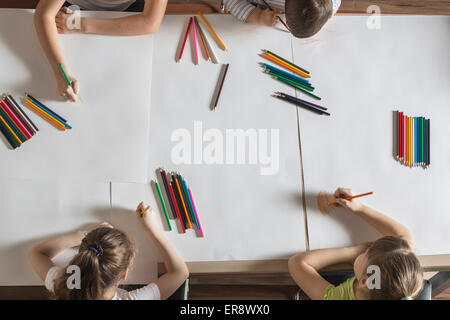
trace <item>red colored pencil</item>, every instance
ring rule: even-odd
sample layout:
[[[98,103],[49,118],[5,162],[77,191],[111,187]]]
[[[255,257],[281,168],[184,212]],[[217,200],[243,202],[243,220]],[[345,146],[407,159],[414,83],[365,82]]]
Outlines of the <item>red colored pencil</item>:
[[[406,117],[403,113],[403,122],[402,126],[403,134],[402,144],[403,150],[403,163],[406,163]]]
[[[18,127],[21,132],[27,139],[27,140],[31,138],[32,136],[31,134],[25,127],[22,123],[12,111],[6,102],[4,100],[0,102],[4,108],[6,112],[12,120]]]
[[[402,132],[403,134],[402,127],[402,121],[403,113],[401,112],[399,112],[398,121],[398,127],[399,135],[398,144],[398,148],[399,160],[401,160],[403,159],[402,148]]]
[[[189,22],[186,32],[182,48],[181,47],[181,51],[178,59],[179,62],[181,60],[185,47],[189,33],[190,28],[192,23],[192,16],[189,20]]]
[[[169,188],[171,195],[172,197],[173,195],[175,209],[176,211],[176,213],[180,221],[180,223],[182,227],[183,233],[186,233],[186,228],[185,230],[184,222],[181,216],[180,210],[175,196],[173,188],[172,183],[169,184]]]

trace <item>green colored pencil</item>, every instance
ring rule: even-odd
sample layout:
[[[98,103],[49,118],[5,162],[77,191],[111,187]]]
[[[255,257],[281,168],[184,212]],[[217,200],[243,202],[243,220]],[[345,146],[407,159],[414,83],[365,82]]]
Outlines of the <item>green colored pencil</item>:
[[[297,89],[306,94],[318,100],[321,100],[321,98],[315,95],[299,86],[293,83],[280,78],[277,76],[272,76],[276,79]]]
[[[58,65],[60,66],[60,68],[62,71],[66,79],[70,86],[71,87],[73,88],[73,85],[66,72],[63,66],[61,65],[63,64]],[[77,95],[81,102],[83,102],[80,96],[77,93]]]
[[[163,198],[158,182],[155,181],[155,186],[156,184],[157,189],[162,205],[164,211],[168,226],[169,226],[169,230],[172,230],[166,206],[164,202]]]
[[[266,72],[271,75],[274,75],[281,78],[286,79],[286,80],[294,83],[310,91],[314,91],[315,88],[311,86],[306,85],[294,79],[288,77],[275,71],[271,70],[267,70]]]

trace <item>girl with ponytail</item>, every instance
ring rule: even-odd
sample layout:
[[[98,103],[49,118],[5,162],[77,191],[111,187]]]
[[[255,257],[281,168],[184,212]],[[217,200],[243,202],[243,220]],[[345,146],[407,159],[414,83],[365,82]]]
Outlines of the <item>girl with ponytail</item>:
[[[152,209],[143,210],[147,207],[141,202],[136,210],[136,216],[159,249],[165,264],[167,273],[154,282],[142,288],[128,292],[118,287],[121,281],[126,279],[134,257],[134,249],[132,243],[126,234],[105,222],[99,224],[90,230],[80,230],[57,236],[39,243],[30,248],[28,252],[28,258],[35,271],[43,280],[53,299],[76,300],[147,300],[167,299],[188,278],[188,269],[182,258],[176,249],[167,239],[159,227]],[[52,258],[65,249],[79,246],[79,252],[64,269],[53,264]],[[78,270],[79,277],[78,282],[73,279]]]

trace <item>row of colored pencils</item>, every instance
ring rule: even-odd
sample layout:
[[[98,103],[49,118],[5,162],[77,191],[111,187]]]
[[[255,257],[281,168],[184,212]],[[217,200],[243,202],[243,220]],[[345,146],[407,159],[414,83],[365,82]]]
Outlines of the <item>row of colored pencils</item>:
[[[213,48],[210,43],[199,22],[195,16],[194,17],[190,17],[186,32],[180,52],[179,56],[177,61],[180,61],[183,55],[189,33],[192,26],[194,40],[196,64],[200,64],[200,46],[198,38],[200,38],[208,61],[212,61],[214,63],[218,65],[219,61],[215,53]],[[200,11],[199,14],[205,24],[220,46],[223,50],[227,50],[225,45],[213,28]]]
[[[311,78],[310,72],[298,66],[284,58],[268,50],[263,50],[262,57],[274,63],[285,70],[279,68],[266,63],[261,63],[265,73],[269,74],[273,78],[298,90],[304,94],[317,100],[321,100],[320,97],[312,93],[315,89],[311,84],[308,79]]]
[[[182,232],[185,233],[187,229],[197,229],[200,233],[201,237],[205,236],[201,225],[195,200],[194,201],[193,193],[186,181],[180,174],[174,173],[168,174],[164,169],[159,169],[158,172],[163,183],[166,198],[164,195],[157,181],[155,183],[165,216],[170,230],[172,230],[170,223],[170,218],[175,219],[179,219],[182,228]],[[166,205],[167,201],[169,205]]]
[[[25,142],[32,138],[39,130],[20,106],[10,94],[4,94],[0,102],[0,130],[3,135],[10,145],[13,150],[19,147]]]
[[[48,107],[38,100],[29,94],[25,93],[26,97],[24,99],[26,105],[40,116],[51,123],[56,127],[63,131],[67,129],[72,129],[72,127],[68,124],[66,119],[61,116]]]
[[[421,166],[427,168],[430,166],[430,119],[426,119],[425,117],[412,117],[406,116],[403,112],[397,111],[395,113],[396,131],[395,129],[396,135],[395,154],[396,159],[405,165],[411,167]]]

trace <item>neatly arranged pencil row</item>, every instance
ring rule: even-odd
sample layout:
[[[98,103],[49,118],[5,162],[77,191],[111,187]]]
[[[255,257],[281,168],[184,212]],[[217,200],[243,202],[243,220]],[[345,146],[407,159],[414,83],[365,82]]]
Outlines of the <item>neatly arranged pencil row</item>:
[[[268,74],[273,78],[290,86],[298,90],[304,94],[317,100],[321,100],[320,97],[312,93],[315,89],[308,80],[311,76],[309,72],[302,68],[274,53],[268,50],[263,50],[262,57],[270,61],[287,70],[287,71],[281,69],[266,63],[261,63],[261,65],[264,69],[264,72]]]
[[[421,166],[428,168],[430,165],[430,119],[426,119],[425,117],[412,117],[406,116],[403,112],[395,111],[396,133],[395,145],[396,153],[396,159],[405,165],[410,167]]]
[[[3,96],[0,102],[0,131],[14,150],[19,147],[25,142],[32,138],[39,130],[16,101],[10,94],[3,95]]]
[[[190,17],[186,32],[180,52],[178,59],[179,62],[182,57],[191,27],[192,27],[194,40],[196,64],[200,64],[200,46],[198,38],[200,38],[207,58],[207,61],[211,61],[216,64],[220,62],[219,61],[209,40],[196,17]],[[205,24],[220,46],[224,50],[226,50],[226,46],[212,27],[200,11],[199,14]]]
[[[179,219],[182,228],[182,232],[185,233],[187,229],[197,229],[200,233],[201,237],[205,236],[202,228],[192,190],[189,187],[185,179],[179,173],[174,173],[168,174],[164,169],[159,169],[158,171],[160,178],[164,185],[165,197],[157,181],[155,183],[158,193],[166,218],[170,230],[172,230],[170,222],[170,218],[175,219]]]
[[[25,93],[26,97],[24,99],[26,105],[40,116],[51,123],[58,128],[63,131],[67,129],[72,129],[72,127],[68,124],[66,119],[65,119],[49,108],[41,102],[29,94]]]

